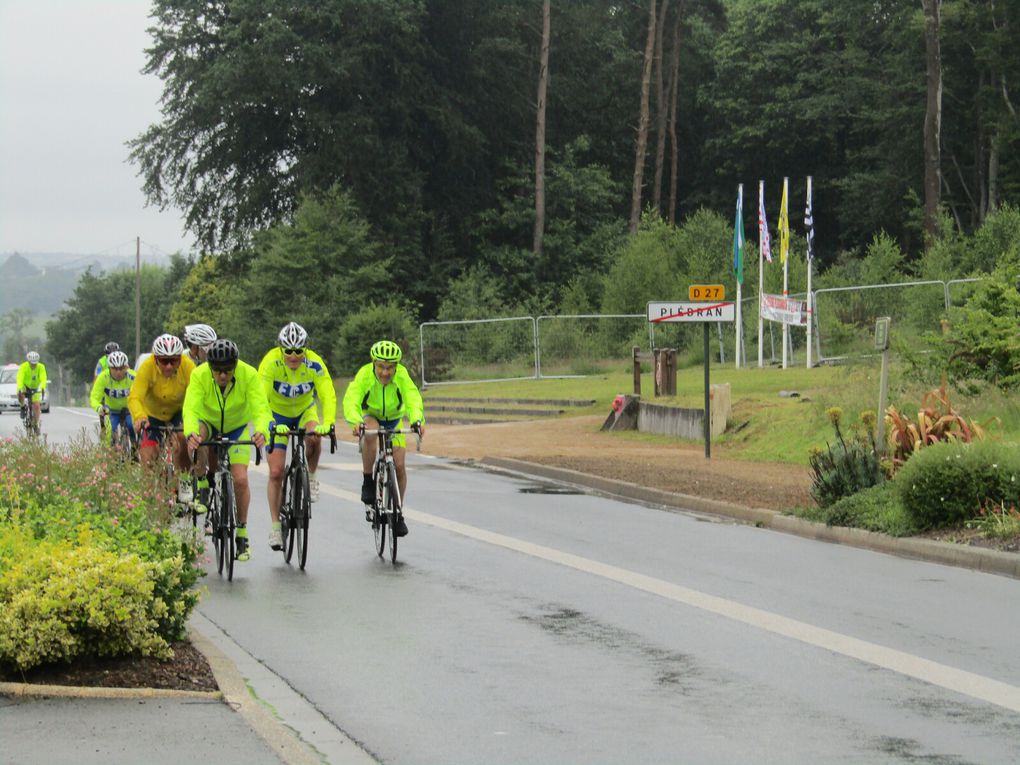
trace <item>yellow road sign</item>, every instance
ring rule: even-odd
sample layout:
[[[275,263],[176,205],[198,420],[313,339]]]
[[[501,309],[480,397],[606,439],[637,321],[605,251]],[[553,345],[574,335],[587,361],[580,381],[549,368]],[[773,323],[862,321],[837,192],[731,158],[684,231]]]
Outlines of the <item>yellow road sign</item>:
[[[689,285],[689,300],[694,301],[720,301],[725,299],[725,290],[724,285]]]

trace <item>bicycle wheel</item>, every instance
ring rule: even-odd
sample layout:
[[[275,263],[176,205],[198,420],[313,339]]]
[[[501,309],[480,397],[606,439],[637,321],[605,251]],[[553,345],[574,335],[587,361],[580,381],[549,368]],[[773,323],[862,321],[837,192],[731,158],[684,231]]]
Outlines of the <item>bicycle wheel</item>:
[[[218,487],[214,485],[210,491],[210,501],[209,520],[212,530],[212,538],[216,553],[217,573],[222,574],[223,570],[226,547],[223,540],[223,523],[222,500]]]
[[[375,484],[375,499],[372,510],[372,527],[374,532],[375,542],[375,548],[378,556],[382,557],[384,553],[386,541],[386,519],[384,513],[384,507],[383,503],[384,499],[384,471],[377,469]]]
[[[225,546],[227,550],[225,561],[228,581],[232,581],[236,556],[236,545],[235,541],[236,527],[236,502],[232,480],[229,471],[221,475],[220,481],[223,501],[224,521],[222,525],[225,533]]]
[[[282,550],[285,562],[289,564],[292,558],[294,541],[293,520],[293,513],[292,508],[294,492],[293,486],[294,478],[294,473],[293,469],[288,469],[283,481],[281,497],[280,514],[282,541],[283,545]]]
[[[307,557],[308,530],[310,517],[310,501],[309,478],[306,470],[301,470],[297,473],[300,478],[297,485],[301,488],[295,495],[295,509],[297,510],[293,525],[295,526],[293,532],[296,538],[300,570],[304,570]]]
[[[387,464],[386,511],[389,528],[389,550],[391,562],[396,564],[397,556],[398,538],[396,532],[400,511],[400,497],[395,468],[392,464]]]

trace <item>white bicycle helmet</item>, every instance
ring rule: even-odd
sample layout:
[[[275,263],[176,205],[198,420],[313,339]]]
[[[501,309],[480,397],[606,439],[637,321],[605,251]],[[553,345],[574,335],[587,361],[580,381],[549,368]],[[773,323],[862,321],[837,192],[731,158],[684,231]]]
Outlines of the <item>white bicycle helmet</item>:
[[[125,352],[117,350],[109,354],[107,359],[109,368],[120,368],[129,366],[129,361]]]
[[[278,336],[279,345],[284,348],[302,348],[306,345],[308,336],[304,328],[295,322],[291,322],[282,328]]]
[[[204,348],[210,345],[217,340],[217,334],[213,328],[206,324],[185,325],[184,340],[190,344]]]
[[[34,351],[28,352],[26,357],[27,361],[31,364],[35,364],[40,361],[40,357],[39,353]]]
[[[159,357],[168,357],[181,355],[184,351],[184,346],[182,341],[177,336],[165,333],[157,337],[154,341],[152,347],[152,354]]]

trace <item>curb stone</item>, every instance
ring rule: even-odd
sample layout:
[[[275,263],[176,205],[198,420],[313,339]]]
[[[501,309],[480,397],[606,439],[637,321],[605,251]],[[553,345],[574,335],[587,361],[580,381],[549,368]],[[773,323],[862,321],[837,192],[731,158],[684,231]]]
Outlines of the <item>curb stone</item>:
[[[895,555],[1020,579],[1020,555],[926,539],[893,537],[877,532],[845,527],[833,527],[784,514],[770,509],[749,507],[733,503],[660,490],[572,470],[509,458],[485,457],[477,462],[482,466],[571,484],[610,496],[650,503],[672,508],[723,516],[748,524],[817,540],[847,545]]]

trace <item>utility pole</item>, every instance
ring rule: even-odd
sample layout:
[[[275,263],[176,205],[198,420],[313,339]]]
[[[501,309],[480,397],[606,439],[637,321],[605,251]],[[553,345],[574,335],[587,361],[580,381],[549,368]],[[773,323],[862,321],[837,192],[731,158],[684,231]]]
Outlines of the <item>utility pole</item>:
[[[140,337],[140,306],[141,302],[140,297],[140,237],[136,237],[136,274],[135,297],[135,342],[134,363],[137,365],[138,358],[141,352]]]

